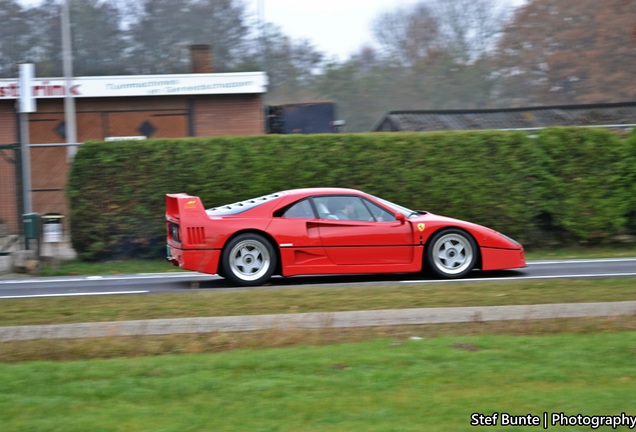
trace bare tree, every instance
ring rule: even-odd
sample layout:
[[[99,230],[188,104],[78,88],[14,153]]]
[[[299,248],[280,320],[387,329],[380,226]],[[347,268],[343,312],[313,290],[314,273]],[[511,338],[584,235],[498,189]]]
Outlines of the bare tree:
[[[516,12],[513,19],[505,29],[505,35],[498,46],[497,53],[499,63],[497,97],[500,103],[510,106],[606,102],[633,100],[636,96],[636,2],[623,0],[531,0]]]
[[[374,36],[380,45],[381,51],[391,59],[396,61],[404,67],[410,67],[429,56],[432,50],[440,47],[440,26],[430,7],[425,3],[420,3],[412,7],[400,8],[382,13],[374,20],[373,29]]]
[[[264,29],[264,66],[269,77],[269,85],[267,99],[269,104],[281,104],[316,100],[318,96],[313,92],[312,88],[316,76],[320,71],[324,57],[309,40],[303,39],[295,40],[285,35],[279,27],[268,23]]]
[[[492,49],[499,34],[508,9],[497,0],[422,0],[420,3],[381,14],[374,22],[373,32],[382,49],[405,65],[410,66],[436,52],[445,51],[459,61],[466,63],[473,61],[486,54]]]
[[[232,71],[244,60],[245,44],[249,42],[250,32],[247,22],[247,14],[242,0],[143,0],[140,7],[129,9],[139,15],[128,25],[131,45],[131,73],[183,73],[188,70],[189,62],[187,46],[194,44],[207,44],[212,46],[214,57],[214,68],[216,72]]]
[[[494,48],[495,42],[501,33],[502,26],[508,11],[506,4],[493,0],[428,0],[427,2],[440,28],[439,36],[444,40],[443,44],[454,56],[464,62],[469,62],[485,55]]]
[[[0,22],[2,22],[2,26],[0,26],[0,76],[5,77],[10,77],[15,75],[14,64],[19,62],[32,61],[29,51],[30,45],[29,36],[29,30],[26,12],[18,2],[14,0],[0,0]]]
[[[105,75],[122,73],[125,69],[123,32],[120,27],[119,11],[109,2],[98,0],[72,0],[70,10],[74,71],[75,75]],[[36,71],[39,76],[58,76],[62,75],[61,22],[61,0],[46,0],[39,5],[25,10],[29,27],[27,38],[30,44],[28,51],[29,58],[36,63]]]
[[[386,78],[394,81],[394,94],[400,94],[399,104],[392,109],[427,109],[476,108],[488,106],[493,81],[491,55],[506,9],[494,0],[424,0],[414,5],[381,14],[374,23],[374,34],[381,47],[381,52],[388,61],[394,62],[404,69],[400,74],[394,73]]]

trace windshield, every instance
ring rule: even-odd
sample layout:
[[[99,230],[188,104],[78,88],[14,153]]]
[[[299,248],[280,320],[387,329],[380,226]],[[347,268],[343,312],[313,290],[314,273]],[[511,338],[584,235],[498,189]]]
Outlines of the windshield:
[[[386,206],[397,212],[402,213],[406,218],[411,217],[416,215],[421,214],[421,212],[415,211],[402,206],[383,199],[375,196],[372,197],[374,198]]]

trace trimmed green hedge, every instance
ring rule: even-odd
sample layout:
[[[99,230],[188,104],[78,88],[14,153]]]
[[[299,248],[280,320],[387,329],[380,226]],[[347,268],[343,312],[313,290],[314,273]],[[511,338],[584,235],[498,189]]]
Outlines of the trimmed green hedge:
[[[605,241],[615,235],[636,230],[636,134],[625,136],[598,129],[560,128],[544,130],[534,137],[522,132],[481,131],[477,132],[340,134],[320,135],[278,135],[84,143],[75,157],[69,181],[70,214],[73,245],[81,258],[89,260],[122,256],[161,256],[164,252],[165,231],[164,220],[165,194],[183,192],[200,196],[206,208],[290,188],[322,186],[351,187],[369,192],[412,208],[422,209],[483,224],[503,232],[530,246],[541,246],[556,241],[585,243]]]

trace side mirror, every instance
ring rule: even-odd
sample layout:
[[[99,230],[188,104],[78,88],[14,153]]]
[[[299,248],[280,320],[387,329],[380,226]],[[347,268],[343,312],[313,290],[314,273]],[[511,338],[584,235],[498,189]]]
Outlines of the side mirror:
[[[396,221],[400,222],[400,224],[404,224],[406,222],[406,218],[404,215],[404,214],[397,212],[399,213],[395,213],[395,217]]]

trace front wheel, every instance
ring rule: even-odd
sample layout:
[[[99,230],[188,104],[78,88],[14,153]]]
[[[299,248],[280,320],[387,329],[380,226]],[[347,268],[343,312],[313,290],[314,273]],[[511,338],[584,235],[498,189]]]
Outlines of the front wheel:
[[[270,242],[262,236],[258,234],[246,233],[248,234],[242,234],[230,240],[224,249],[221,257],[222,271],[223,276],[235,284],[242,286],[254,286],[263,284],[270,278],[273,273],[276,266],[276,254]]]
[[[460,278],[468,274],[475,266],[478,256],[478,249],[475,240],[467,233],[458,229],[446,229],[435,234],[429,241],[426,250],[427,267],[438,276],[445,278]]]

